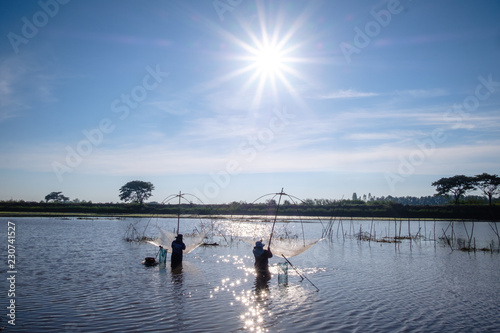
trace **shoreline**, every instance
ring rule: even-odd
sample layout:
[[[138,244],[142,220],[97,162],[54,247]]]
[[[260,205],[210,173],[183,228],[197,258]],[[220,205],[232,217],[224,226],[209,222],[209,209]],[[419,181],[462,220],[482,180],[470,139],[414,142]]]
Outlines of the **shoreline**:
[[[203,205],[188,204],[174,205],[128,204],[76,203],[12,202],[0,202],[0,216],[25,217],[93,217],[144,218],[156,216],[165,218],[177,217],[179,213],[184,217],[222,219],[244,217],[248,219],[265,219],[274,218],[277,209],[277,205],[240,203]],[[378,203],[348,204],[333,205],[329,204],[293,205],[279,205],[278,213],[280,219],[292,219],[297,216],[304,220],[322,219],[327,221],[340,218],[344,220],[353,218],[360,219],[393,219],[397,220],[408,219],[430,219],[500,221],[500,204],[488,205],[405,205],[387,202]]]
[[[375,216],[371,217],[367,216],[335,216],[331,217],[325,216],[301,216],[279,215],[275,218],[281,222],[304,220],[303,222],[308,223],[338,221],[340,220],[346,222],[351,220],[382,221],[392,220],[397,221],[407,220],[412,221],[463,221],[496,222],[500,220],[465,218],[439,217],[407,217]],[[144,213],[116,214],[83,213],[49,212],[24,212],[20,211],[14,212],[0,211],[0,218],[21,218],[26,217],[55,218],[74,218],[82,220],[91,219],[115,219],[140,218],[178,218],[177,214],[152,214]],[[219,220],[228,219],[240,222],[262,220],[263,223],[272,222],[275,216],[269,215],[251,215],[219,214],[209,215],[181,214],[179,218],[188,219],[214,219]]]

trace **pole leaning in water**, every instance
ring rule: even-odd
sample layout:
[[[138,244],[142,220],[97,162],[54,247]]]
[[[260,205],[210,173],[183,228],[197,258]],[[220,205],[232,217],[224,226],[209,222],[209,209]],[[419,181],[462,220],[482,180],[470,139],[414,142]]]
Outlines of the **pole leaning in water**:
[[[270,246],[273,234],[275,225],[277,218],[279,207],[282,195],[284,195],[283,188],[282,188],[281,192],[277,194],[279,194],[279,198],[278,203],[274,220],[272,227],[272,228],[268,244],[268,250]]]
[[[282,256],[292,267],[303,280],[304,278],[311,283],[311,285],[315,287],[317,292],[319,292],[319,288],[308,278],[303,274],[299,273],[299,272],[287,258],[282,254]]]

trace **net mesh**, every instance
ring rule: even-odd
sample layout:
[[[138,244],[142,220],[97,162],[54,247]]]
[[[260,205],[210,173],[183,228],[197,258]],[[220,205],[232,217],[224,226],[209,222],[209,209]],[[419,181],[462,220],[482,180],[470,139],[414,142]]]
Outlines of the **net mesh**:
[[[293,257],[298,255],[304,252],[323,239],[311,240],[305,240],[293,239],[279,238],[271,240],[271,252],[276,256],[280,256]],[[260,239],[245,238],[244,241],[254,246],[255,246],[255,242]],[[265,244],[265,248],[267,249],[267,244]]]
[[[148,242],[156,246],[161,246],[168,250],[171,250],[171,243],[175,240],[176,234],[165,230],[159,227],[158,226],[159,232],[159,236],[154,240]],[[203,243],[204,235],[183,235],[183,241],[187,248],[182,253],[186,254],[191,252]]]

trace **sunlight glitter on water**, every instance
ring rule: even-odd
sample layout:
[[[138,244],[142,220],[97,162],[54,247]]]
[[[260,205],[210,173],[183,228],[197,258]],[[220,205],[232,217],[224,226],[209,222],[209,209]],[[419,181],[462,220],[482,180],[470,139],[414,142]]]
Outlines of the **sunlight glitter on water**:
[[[222,229],[223,233],[228,236],[246,237],[250,237],[254,238],[257,237],[261,237],[264,235],[269,235],[271,224],[248,222],[236,223],[230,220],[223,220],[217,222],[218,229]]]
[[[272,277],[267,287],[257,286],[253,264],[252,245],[234,241],[218,246],[201,247],[186,255],[182,273],[174,275],[169,266],[144,267],[140,262],[146,256],[154,256],[157,250],[149,244],[137,244],[122,241],[129,221],[103,220],[99,223],[77,220],[31,219],[16,219],[16,225],[25,233],[19,233],[20,260],[30,263],[23,267],[23,278],[19,298],[25,310],[15,332],[148,332],[171,331],[198,332],[321,332],[325,331],[358,332],[496,332],[500,324],[498,313],[500,294],[498,285],[500,270],[498,253],[456,251],[439,243],[431,243],[424,239],[404,240],[398,245],[363,241],[356,237],[360,229],[358,222],[344,222],[345,232],[331,238],[322,241],[290,260],[298,272],[288,265],[288,283],[280,283],[276,264],[285,262],[277,253],[269,260]],[[497,248],[497,237],[487,222],[475,224],[474,235],[485,235],[476,243],[496,241],[493,248]],[[394,221],[374,221],[379,237],[394,236]],[[321,234],[321,225],[309,223],[305,231],[309,240]],[[457,237],[466,231],[461,221],[455,225],[454,231]],[[363,230],[371,230],[372,221],[359,221]],[[163,221],[161,226],[169,230],[177,221]],[[446,229],[449,222],[436,222],[436,230]],[[306,276],[319,288],[318,293],[309,281],[300,277],[299,273]],[[434,239],[434,223],[428,222],[427,235],[430,228]],[[418,232],[420,225],[417,220],[410,229]],[[53,234],[63,235],[54,243]],[[61,274],[57,267],[65,267],[65,273]],[[427,226],[421,222],[423,235]],[[188,231],[190,225],[184,225],[183,229]],[[103,257],[108,259],[103,266]]]
[[[258,292],[253,293],[252,290],[241,291],[241,296],[237,296],[234,298],[246,307],[244,314],[239,315],[244,325],[243,328],[251,331],[260,332],[267,332],[270,331],[262,326],[265,322],[265,317],[273,315],[265,309],[266,300],[269,296],[269,294],[265,292],[258,293]]]
[[[242,328],[251,332],[270,332],[265,326],[268,320],[274,314],[269,310],[269,305],[273,297],[270,293],[268,283],[261,285],[251,282],[251,279],[255,279],[255,272],[252,264],[253,260],[252,256],[245,255],[241,256],[233,255],[225,255],[217,258],[220,262],[231,263],[237,266],[237,269],[242,270],[248,278],[240,277],[225,277],[220,280],[220,284],[214,287],[210,292],[210,298],[216,298],[218,294],[222,293],[231,295],[228,303],[231,307],[236,306],[237,308],[241,307],[239,318],[242,324]]]

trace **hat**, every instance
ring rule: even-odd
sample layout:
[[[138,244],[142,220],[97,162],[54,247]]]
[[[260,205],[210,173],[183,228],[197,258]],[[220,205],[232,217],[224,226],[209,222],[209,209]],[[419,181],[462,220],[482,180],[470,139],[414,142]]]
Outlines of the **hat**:
[[[261,241],[257,241],[255,244],[256,248],[257,247],[263,248],[264,246],[264,245]]]
[[[182,234],[178,234],[176,237],[176,239],[182,239],[183,237],[183,235]]]

